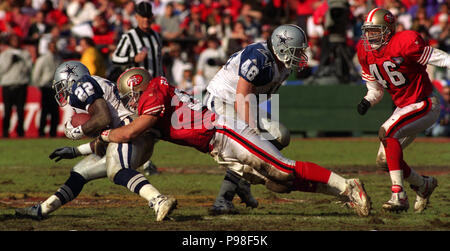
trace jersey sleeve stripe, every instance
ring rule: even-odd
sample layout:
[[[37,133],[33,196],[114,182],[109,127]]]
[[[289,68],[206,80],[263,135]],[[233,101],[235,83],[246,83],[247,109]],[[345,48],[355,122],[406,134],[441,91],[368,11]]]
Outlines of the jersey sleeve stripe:
[[[156,106],[148,109],[143,112],[143,114],[145,114],[149,115],[158,113],[163,112],[164,112],[165,108],[164,109],[164,105],[158,105],[160,106]]]
[[[362,79],[368,81],[376,81],[375,77],[372,76],[372,75],[364,73],[362,73]]]
[[[424,50],[419,60],[418,61],[419,64],[424,65],[428,63],[428,61],[430,58],[433,50],[432,47],[428,46],[427,45],[424,49]]]

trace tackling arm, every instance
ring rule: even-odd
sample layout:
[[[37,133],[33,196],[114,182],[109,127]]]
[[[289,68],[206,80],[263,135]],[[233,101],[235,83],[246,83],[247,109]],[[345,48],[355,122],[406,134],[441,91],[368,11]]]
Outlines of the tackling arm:
[[[102,140],[108,142],[121,143],[128,142],[134,138],[135,138],[154,126],[156,124],[158,117],[151,115],[141,115],[129,124],[115,129],[104,131],[101,136]]]

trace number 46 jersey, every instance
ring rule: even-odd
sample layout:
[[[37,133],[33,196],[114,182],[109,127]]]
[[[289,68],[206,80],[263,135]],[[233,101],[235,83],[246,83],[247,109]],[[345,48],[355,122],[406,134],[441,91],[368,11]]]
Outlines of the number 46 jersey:
[[[410,104],[421,101],[431,95],[433,88],[430,80],[426,71],[427,64],[432,54],[433,47],[426,46],[425,42],[417,32],[408,30],[397,33],[393,35],[388,44],[379,50],[369,51],[365,51],[362,41],[358,42],[357,49],[358,58],[362,68],[362,79],[366,81],[375,81],[389,92],[395,105],[401,108]]]
[[[110,125],[111,128],[115,128],[121,125],[121,121],[134,113],[130,111],[122,104],[117,87],[113,82],[98,76],[83,76],[77,83],[72,85],[68,101],[71,107],[78,113],[83,112],[87,112],[90,105],[99,98],[103,98],[106,102],[111,115],[112,121]]]

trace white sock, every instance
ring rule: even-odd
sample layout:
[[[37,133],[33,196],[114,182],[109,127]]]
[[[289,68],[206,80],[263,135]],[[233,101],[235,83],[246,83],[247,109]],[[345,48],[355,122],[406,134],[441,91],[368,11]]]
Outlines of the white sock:
[[[162,194],[155,188],[155,187],[150,184],[145,184],[144,187],[143,185],[139,191],[139,195],[145,199],[150,202],[153,199]]]
[[[327,184],[332,188],[334,188],[336,189],[341,193],[345,191],[347,187],[346,179],[339,175],[333,172],[331,172],[329,179]]]
[[[392,185],[401,186],[403,189],[403,170],[397,170],[393,171],[389,171],[390,177],[391,177]]]
[[[331,187],[330,185],[322,183],[317,183],[317,185],[316,192],[328,195],[338,196],[340,195],[341,191],[334,187]]]
[[[62,204],[60,200],[56,195],[53,195],[48,198],[48,199],[44,201],[41,205],[42,214],[45,215],[49,214],[54,211],[58,209],[61,205]]]

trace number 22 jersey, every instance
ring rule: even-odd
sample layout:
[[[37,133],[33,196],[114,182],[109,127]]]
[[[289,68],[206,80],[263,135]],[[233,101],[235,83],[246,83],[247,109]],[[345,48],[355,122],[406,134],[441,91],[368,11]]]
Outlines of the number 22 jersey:
[[[408,30],[394,34],[387,45],[378,50],[366,51],[361,40],[357,46],[357,55],[362,68],[362,79],[366,81],[375,81],[389,92],[395,105],[401,108],[413,103],[419,102],[430,96],[433,90],[432,84],[426,71],[427,64],[432,54],[432,47],[426,46],[425,42],[417,32]]]

